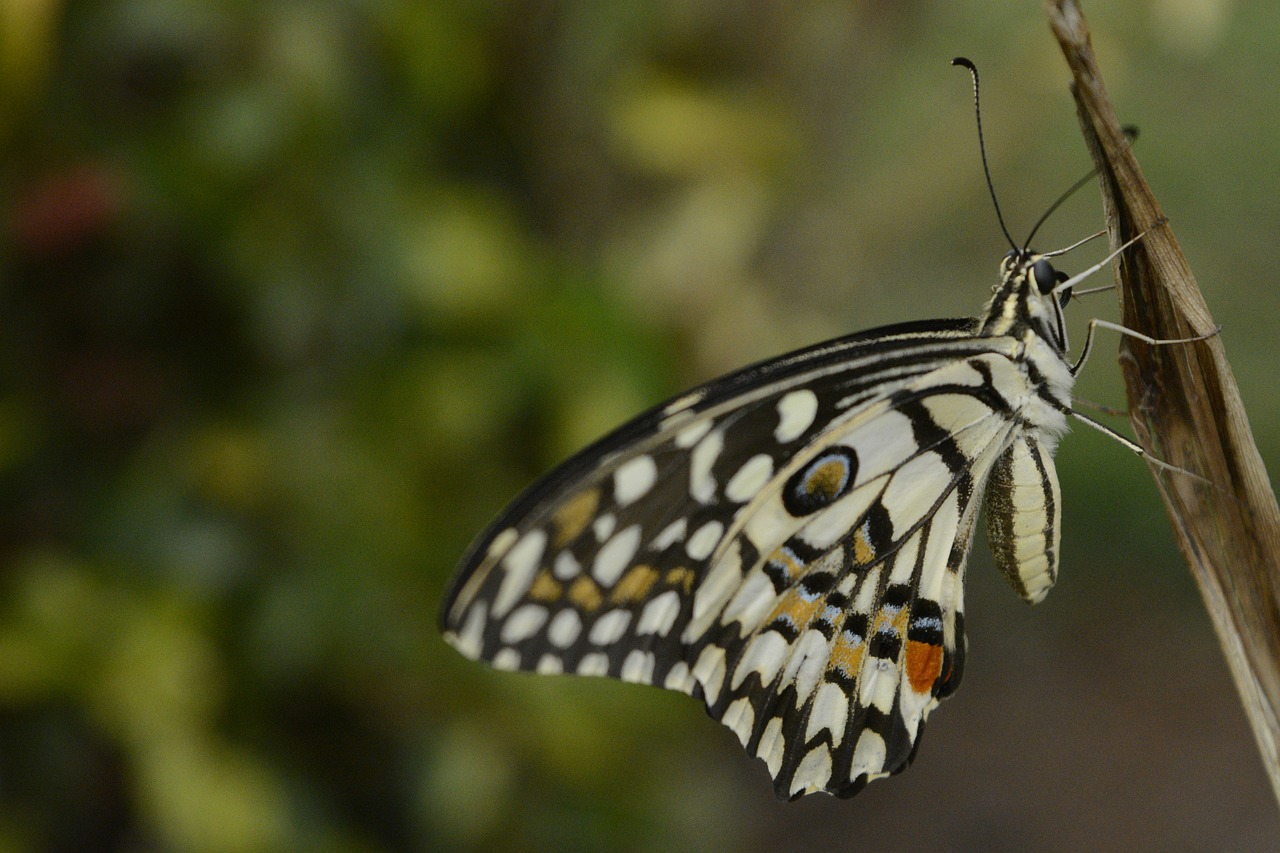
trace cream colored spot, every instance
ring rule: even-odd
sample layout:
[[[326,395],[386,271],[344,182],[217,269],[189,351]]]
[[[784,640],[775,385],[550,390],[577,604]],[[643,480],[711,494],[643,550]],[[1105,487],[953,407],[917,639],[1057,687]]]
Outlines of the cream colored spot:
[[[642,497],[650,491],[657,479],[657,468],[653,458],[648,455],[643,455],[630,460],[619,467],[614,474],[614,494],[618,506],[623,507]]]
[[[592,524],[592,528],[597,540],[601,542],[605,541],[613,532],[616,526],[617,520],[616,516],[612,513],[607,513],[598,517]]]
[[[620,673],[621,680],[638,683],[651,683],[655,664],[655,659],[652,653],[637,649],[630,652],[624,661]]]
[[[755,714],[749,700],[744,696],[730,703],[720,721],[737,735],[741,743],[745,746],[750,738],[754,724]]]
[[[825,682],[818,688],[811,710],[805,736],[806,742],[825,729],[831,732],[833,748],[838,748],[844,736],[848,722],[849,708],[848,696],[840,686],[831,682]]]
[[[576,672],[581,675],[596,676],[604,676],[608,674],[609,660],[605,654],[601,653],[591,653],[584,656],[579,663]]]
[[[702,525],[688,540],[685,547],[686,552],[690,558],[696,561],[701,561],[710,556],[720,541],[724,528],[721,522],[712,520]]]
[[[768,723],[763,731],[757,750],[757,756],[765,761],[768,770],[773,777],[777,777],[784,759],[786,742],[782,734],[782,719],[774,716]]]
[[[631,612],[623,610],[614,610],[599,617],[590,630],[589,639],[593,644],[602,646],[612,644],[622,637],[631,620]]]
[[[663,686],[667,689],[678,691],[687,694],[691,692],[695,684],[695,680],[687,665],[684,661],[679,661],[672,666],[664,679]]]
[[[486,620],[486,609],[484,603],[476,603],[469,610],[463,628],[459,633],[452,635],[447,635],[456,649],[465,656],[472,659],[478,659],[482,651],[483,632]]]
[[[871,729],[864,729],[859,737],[852,760],[851,775],[855,777],[865,772],[870,776],[879,773],[883,772],[886,753],[886,746],[882,737]]]
[[[581,572],[581,566],[578,561],[570,551],[567,550],[559,552],[553,562],[553,571],[556,577],[566,581],[578,576]]]
[[[509,648],[504,648],[494,655],[492,662],[492,666],[497,669],[504,670],[516,670],[520,668],[521,656],[516,650]]]
[[[687,518],[682,517],[671,523],[664,528],[652,542],[651,547],[655,550],[660,551],[664,550],[685,537],[687,529]]]
[[[502,626],[500,633],[500,640],[507,645],[513,645],[534,635],[542,626],[546,622],[548,615],[547,609],[541,605],[531,604],[525,604],[515,609],[506,619]]]
[[[540,674],[559,674],[563,673],[563,662],[555,656],[550,654],[545,654],[540,658],[535,671]]]
[[[787,393],[777,403],[780,422],[774,433],[776,440],[782,444],[800,437],[813,423],[818,407],[817,397],[811,390],[803,389]]]
[[[656,597],[645,606],[636,629],[636,635],[656,634],[664,637],[671,629],[680,609],[680,597],[675,591],[669,590]]]
[[[751,639],[742,654],[736,666],[731,685],[732,689],[737,690],[751,672],[759,673],[761,681],[766,686],[772,683],[786,658],[789,646],[785,638],[776,631],[767,630]]]
[[[592,569],[593,576],[605,587],[610,587],[616,582],[635,555],[640,543],[641,529],[640,524],[635,524],[618,533],[602,546],[595,558]]]
[[[705,438],[691,451],[690,468],[690,494],[699,502],[705,504],[709,503],[715,498],[716,484],[712,469],[723,448],[724,436],[723,431],[715,431]]]
[[[832,763],[830,751],[824,744],[819,744],[810,751],[800,762],[792,779],[791,794],[794,795],[801,792],[809,793],[823,790],[830,780],[832,769]]]
[[[528,532],[508,551],[503,561],[505,573],[493,605],[493,616],[499,618],[505,615],[515,603],[528,589],[539,566],[547,541],[546,533],[539,528]]]
[[[703,649],[693,669],[693,675],[702,686],[707,703],[714,704],[717,700],[722,687],[726,671],[725,653],[723,648],[713,645],[709,645]]]
[[[699,441],[712,428],[712,422],[709,418],[700,421],[682,430],[676,437],[674,442],[677,447],[684,449],[691,447]]]
[[[566,649],[576,641],[582,629],[582,622],[577,612],[567,609],[562,610],[553,617],[547,631],[549,641],[554,645]]]
[[[754,498],[767,483],[772,475],[774,466],[772,457],[763,453],[752,457],[744,463],[726,484],[725,495],[728,499],[737,503],[744,503]]]

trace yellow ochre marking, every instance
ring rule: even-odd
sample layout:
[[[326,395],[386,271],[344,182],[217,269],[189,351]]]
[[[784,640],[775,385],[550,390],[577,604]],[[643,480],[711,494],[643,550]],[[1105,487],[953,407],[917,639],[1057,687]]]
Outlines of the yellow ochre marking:
[[[867,647],[865,640],[861,640],[855,644],[848,641],[848,634],[841,632],[837,637],[830,655],[830,666],[841,669],[847,677],[854,678],[858,676]]]
[[[555,603],[563,593],[563,587],[553,576],[549,569],[544,568],[538,573],[530,587],[528,595],[531,600],[547,603]]]
[[[657,581],[660,573],[649,565],[636,565],[627,571],[614,586],[610,595],[610,601],[614,604],[620,604],[637,602],[643,600]]]
[[[560,548],[574,540],[586,527],[595,515],[599,505],[600,493],[597,487],[582,492],[568,499],[554,514],[552,518],[555,530],[554,546]]]
[[[808,496],[829,500],[838,495],[848,473],[848,462],[841,458],[834,458],[817,465],[810,470],[804,482],[804,488]]]
[[[908,641],[906,653],[906,670],[910,686],[917,693],[928,693],[940,674],[943,660],[943,648],[938,645],[917,641]]]
[[[780,566],[786,574],[786,578],[789,583],[795,581],[803,572],[806,566],[784,547],[779,547],[769,558],[769,562]]]
[[[866,565],[872,562],[875,557],[875,551],[869,539],[867,531],[867,525],[858,528],[853,537],[853,550],[856,563],[860,565]]]
[[[682,591],[687,595],[691,593],[694,585],[695,577],[694,572],[690,569],[686,567],[676,567],[669,570],[665,577],[665,582],[669,585]]]
[[[599,587],[593,580],[585,575],[581,575],[571,584],[568,595],[569,599],[583,611],[592,612],[599,608],[603,600]]]
[[[824,599],[820,596],[815,596],[812,601],[808,601],[797,591],[793,589],[785,594],[767,619],[764,624],[768,625],[781,616],[786,616],[798,630],[804,630],[809,624],[815,615],[824,605]]]

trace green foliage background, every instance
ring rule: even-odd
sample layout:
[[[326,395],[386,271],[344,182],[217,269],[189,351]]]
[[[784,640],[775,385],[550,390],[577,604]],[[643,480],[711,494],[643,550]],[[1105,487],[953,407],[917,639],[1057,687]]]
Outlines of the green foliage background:
[[[1019,234],[1087,166],[1060,58],[1036,2],[577,2],[333,0],[263,4],[185,0],[33,1],[0,6],[0,850],[468,850],[1256,848],[1275,842],[1280,823],[1215,643],[1142,465],[1098,436],[1071,436],[1060,453],[1067,526],[1060,588],[1033,612],[1002,588],[980,543],[970,571],[971,667],[962,693],[935,716],[915,769],[852,800],[775,804],[765,770],[687,698],[621,684],[496,674],[449,651],[435,629],[440,593],[469,538],[521,488],[581,444],[663,397],[752,359],[879,323],[976,312],[1004,251],[977,160],[967,78],[946,61],[965,53],[984,70],[987,142],[1008,219]],[[1280,16],[1267,0],[1089,3],[1100,54],[1122,117],[1143,127],[1139,154],[1218,316],[1267,460],[1280,459],[1280,393],[1275,382],[1280,164]],[[1086,189],[1046,226],[1041,246],[1061,246],[1101,227],[1096,195]],[[1123,399],[1105,338],[1080,395],[1114,405]],[[1116,314],[1103,295],[1075,308],[1075,320]],[[1076,270],[1099,255],[1095,246],[1061,265]]]

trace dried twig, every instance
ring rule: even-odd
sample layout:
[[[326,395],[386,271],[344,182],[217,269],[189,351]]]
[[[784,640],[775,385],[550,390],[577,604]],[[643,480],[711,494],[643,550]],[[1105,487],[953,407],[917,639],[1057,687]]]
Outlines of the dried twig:
[[[1189,477],[1152,469],[1180,547],[1199,586],[1227,658],[1274,789],[1280,800],[1280,510],[1255,444],[1220,337],[1198,343],[1175,346],[1151,346],[1123,337],[1119,356],[1126,381],[1131,420],[1142,444],[1158,457],[1209,479],[1217,489]],[[1099,171],[1112,247],[1147,229],[1147,235],[1123,255],[1117,273],[1124,325],[1161,340],[1211,333],[1216,328],[1180,248],[1137,164],[1105,90],[1092,48],[1088,28],[1076,0],[1047,0],[1047,13],[1075,79],[1073,87],[1084,132]]]

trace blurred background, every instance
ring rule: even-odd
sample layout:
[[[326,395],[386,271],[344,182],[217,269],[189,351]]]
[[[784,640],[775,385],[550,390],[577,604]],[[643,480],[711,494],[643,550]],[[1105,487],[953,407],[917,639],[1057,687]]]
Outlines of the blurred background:
[[[663,397],[754,359],[881,323],[977,313],[1006,250],[982,182],[967,75],[947,63],[963,53],[984,72],[984,118],[994,180],[1018,237],[1090,163],[1078,133],[1064,64],[1037,2],[584,2],[324,0],[262,4],[184,0],[6,0],[0,13],[0,850],[788,850],[1263,849],[1280,837],[1280,819],[1220,653],[1143,464],[1100,435],[1074,433],[1058,453],[1065,503],[1062,579],[1044,604],[1028,609],[1003,585],[981,540],[969,568],[970,665],[961,691],[934,715],[914,768],[847,801],[774,802],[768,773],[688,697],[614,682],[494,673],[445,647],[435,625],[442,590],[468,540],[522,488],[577,447]],[[1268,0],[1138,0],[1085,5],[1120,117],[1142,127],[1139,155],[1220,322],[1265,459],[1280,464],[1280,387],[1275,382],[1280,252],[1280,10]],[[1086,187],[1041,230],[1040,249],[1063,247],[1103,226],[1096,189]],[[1104,333],[1080,396],[1122,406],[1114,338]],[[1073,307],[1075,341],[1089,316],[1117,316],[1107,293]],[[1059,264],[1078,271],[1104,252],[1092,245]]]

